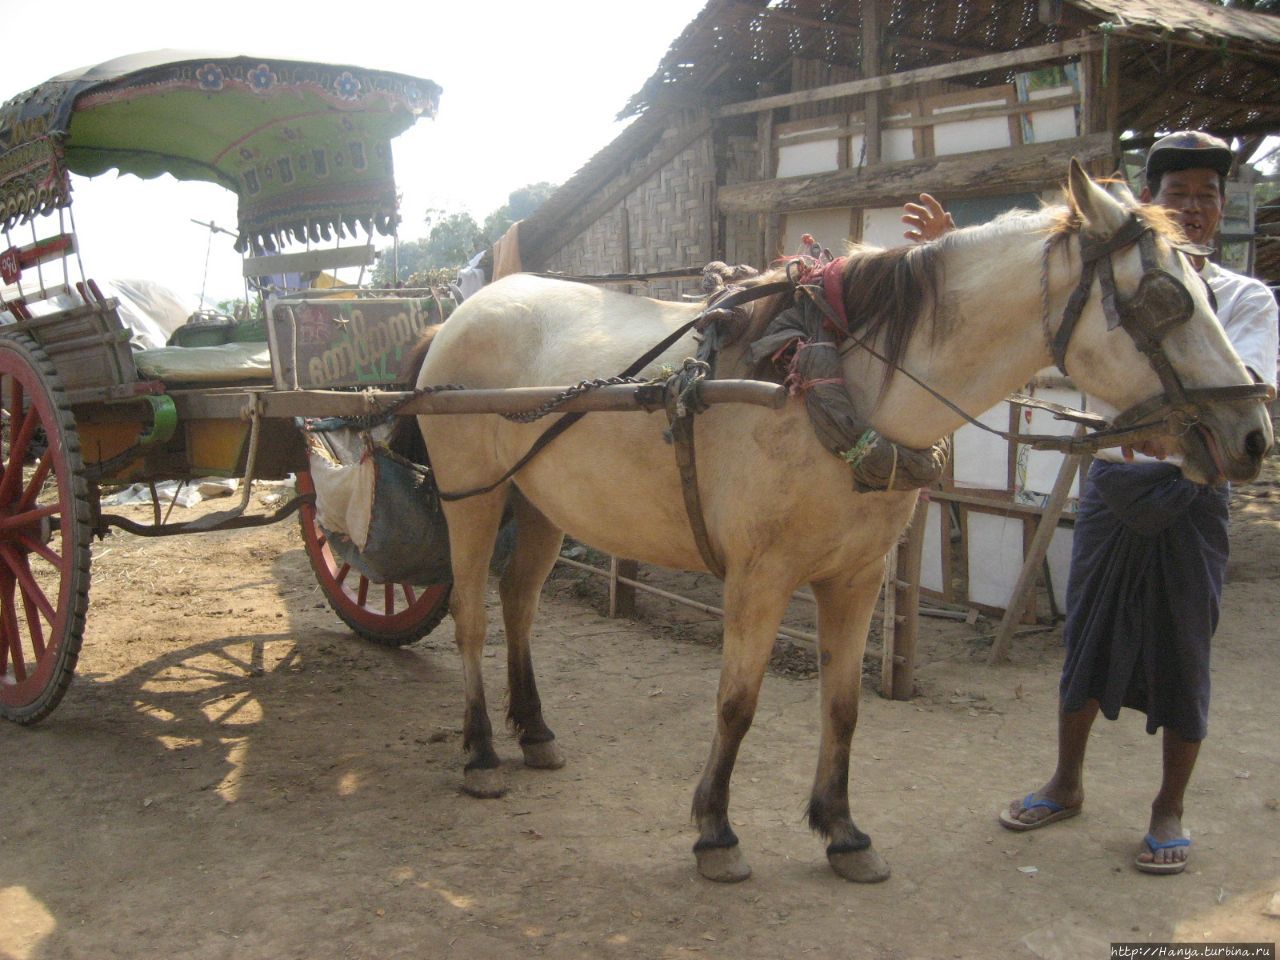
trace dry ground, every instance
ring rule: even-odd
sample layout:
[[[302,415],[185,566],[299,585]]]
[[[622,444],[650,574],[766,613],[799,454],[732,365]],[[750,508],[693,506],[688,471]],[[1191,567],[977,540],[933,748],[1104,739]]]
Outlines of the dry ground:
[[[500,741],[512,790],[503,800],[477,801],[460,794],[461,683],[449,620],[418,645],[391,651],[352,640],[318,594],[294,526],[154,541],[116,534],[96,546],[90,616],[78,678],[57,712],[33,730],[0,724],[0,960],[415,958],[761,958],[1106,957],[1110,940],[1277,940],[1280,920],[1267,914],[1280,888],[1280,773],[1276,729],[1280,492],[1273,463],[1265,482],[1236,491],[1233,561],[1216,649],[1211,733],[1190,791],[1186,821],[1195,839],[1192,867],[1181,878],[1139,876],[1130,865],[1157,779],[1158,739],[1146,736],[1136,714],[1099,725],[1091,750],[1086,815],[1038,833],[1012,835],[994,820],[1001,804],[1041,783],[1052,760],[1059,630],[1019,638],[1012,664],[992,669],[984,660],[992,625],[923,620],[917,698],[885,702],[868,685],[853,754],[854,815],[894,866],[888,883],[865,888],[836,879],[801,817],[817,752],[816,686],[804,653],[791,653],[770,676],[734,779],[733,816],[755,876],[730,888],[701,881],[693,868],[688,803],[710,740],[718,655],[702,617],[642,596],[639,622],[605,619],[600,584],[566,572],[551,583],[534,639],[545,709],[571,761],[561,772],[524,771],[514,741]],[[485,660],[495,713],[505,680],[500,646]]]

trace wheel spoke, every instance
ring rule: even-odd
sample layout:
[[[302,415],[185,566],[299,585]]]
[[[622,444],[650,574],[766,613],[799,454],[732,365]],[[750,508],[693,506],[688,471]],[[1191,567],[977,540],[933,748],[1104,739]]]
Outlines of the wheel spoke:
[[[408,606],[412,606],[416,600],[416,594],[412,585],[408,583],[401,584],[404,597]]]
[[[36,467],[31,480],[24,491],[17,508],[19,511],[29,509],[35,501],[41,489],[52,468],[52,459],[51,452],[47,451],[40,460]]]
[[[24,556],[20,554],[10,544],[0,544],[0,557],[16,579],[25,599],[30,598],[45,616],[51,624],[54,620],[56,615],[53,607],[32,574]]]
[[[35,521],[45,517],[59,515],[61,511],[60,505],[54,504],[26,511],[0,520],[0,533],[13,530],[19,531],[33,525]]]
[[[335,581],[340,585],[344,584],[347,576],[351,569],[350,565],[344,563],[335,573]]]
[[[21,427],[17,426],[11,413],[11,435],[9,451],[9,459],[0,483],[0,503],[6,504],[13,501],[21,483],[26,450],[40,421],[36,411],[33,407],[21,420]]]
[[[395,598],[394,591],[396,586],[392,583],[386,583],[383,590],[384,596],[384,613],[389,616],[395,613]]]
[[[23,598],[23,604],[32,647],[37,662],[45,655],[45,643],[43,625],[38,611],[31,598],[24,593]]]
[[[3,633],[11,658],[14,679],[20,684],[27,679],[27,674],[20,633],[18,628],[14,598],[14,578],[7,573],[0,573],[0,629]]]
[[[368,578],[361,576],[356,597],[357,606],[364,607],[367,605],[367,601],[369,582]]]
[[[39,542],[24,534],[20,534],[18,538],[19,544],[28,551],[36,553],[52,565],[60,569],[62,565],[62,558],[45,544]]]

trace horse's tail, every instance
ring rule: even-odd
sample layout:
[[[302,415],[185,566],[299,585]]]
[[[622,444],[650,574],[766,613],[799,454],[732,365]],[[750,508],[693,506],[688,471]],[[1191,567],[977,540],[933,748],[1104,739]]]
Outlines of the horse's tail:
[[[408,416],[398,416],[387,442],[390,449],[397,454],[415,463],[429,464],[427,450],[415,418]],[[431,344],[444,324],[440,323],[425,328],[417,341],[406,349],[402,366],[407,384],[412,388],[416,386],[417,380]]]

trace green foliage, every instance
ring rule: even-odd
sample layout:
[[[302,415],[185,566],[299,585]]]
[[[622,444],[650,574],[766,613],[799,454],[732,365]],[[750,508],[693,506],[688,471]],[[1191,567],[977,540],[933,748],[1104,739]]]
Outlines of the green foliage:
[[[510,192],[508,203],[488,214],[482,228],[469,213],[451,213],[438,209],[427,210],[425,219],[428,229],[427,238],[400,243],[397,252],[389,248],[382,250],[371,277],[372,285],[380,287],[394,287],[397,281],[408,286],[431,285],[448,280],[478,252],[490,246],[506,232],[512,224],[529,216],[555,191],[556,185],[543,181]]]
[[[260,298],[248,303],[242,299],[229,299],[217,302],[215,309],[218,313],[233,317],[239,322],[243,322],[263,319],[263,306]]]

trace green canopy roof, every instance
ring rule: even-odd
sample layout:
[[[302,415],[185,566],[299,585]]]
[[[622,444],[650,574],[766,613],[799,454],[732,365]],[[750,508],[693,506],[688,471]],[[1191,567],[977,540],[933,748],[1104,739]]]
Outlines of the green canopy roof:
[[[388,234],[396,222],[396,201],[390,142],[422,116],[434,116],[441,88],[430,80],[358,67],[245,56],[167,50],[133,55],[56,77],[0,106],[0,220],[5,228],[70,202],[68,172],[90,177],[112,169],[150,179],[165,172],[178,179],[216,182],[238,194],[239,248],[275,248],[290,241],[319,240],[361,228]]]

